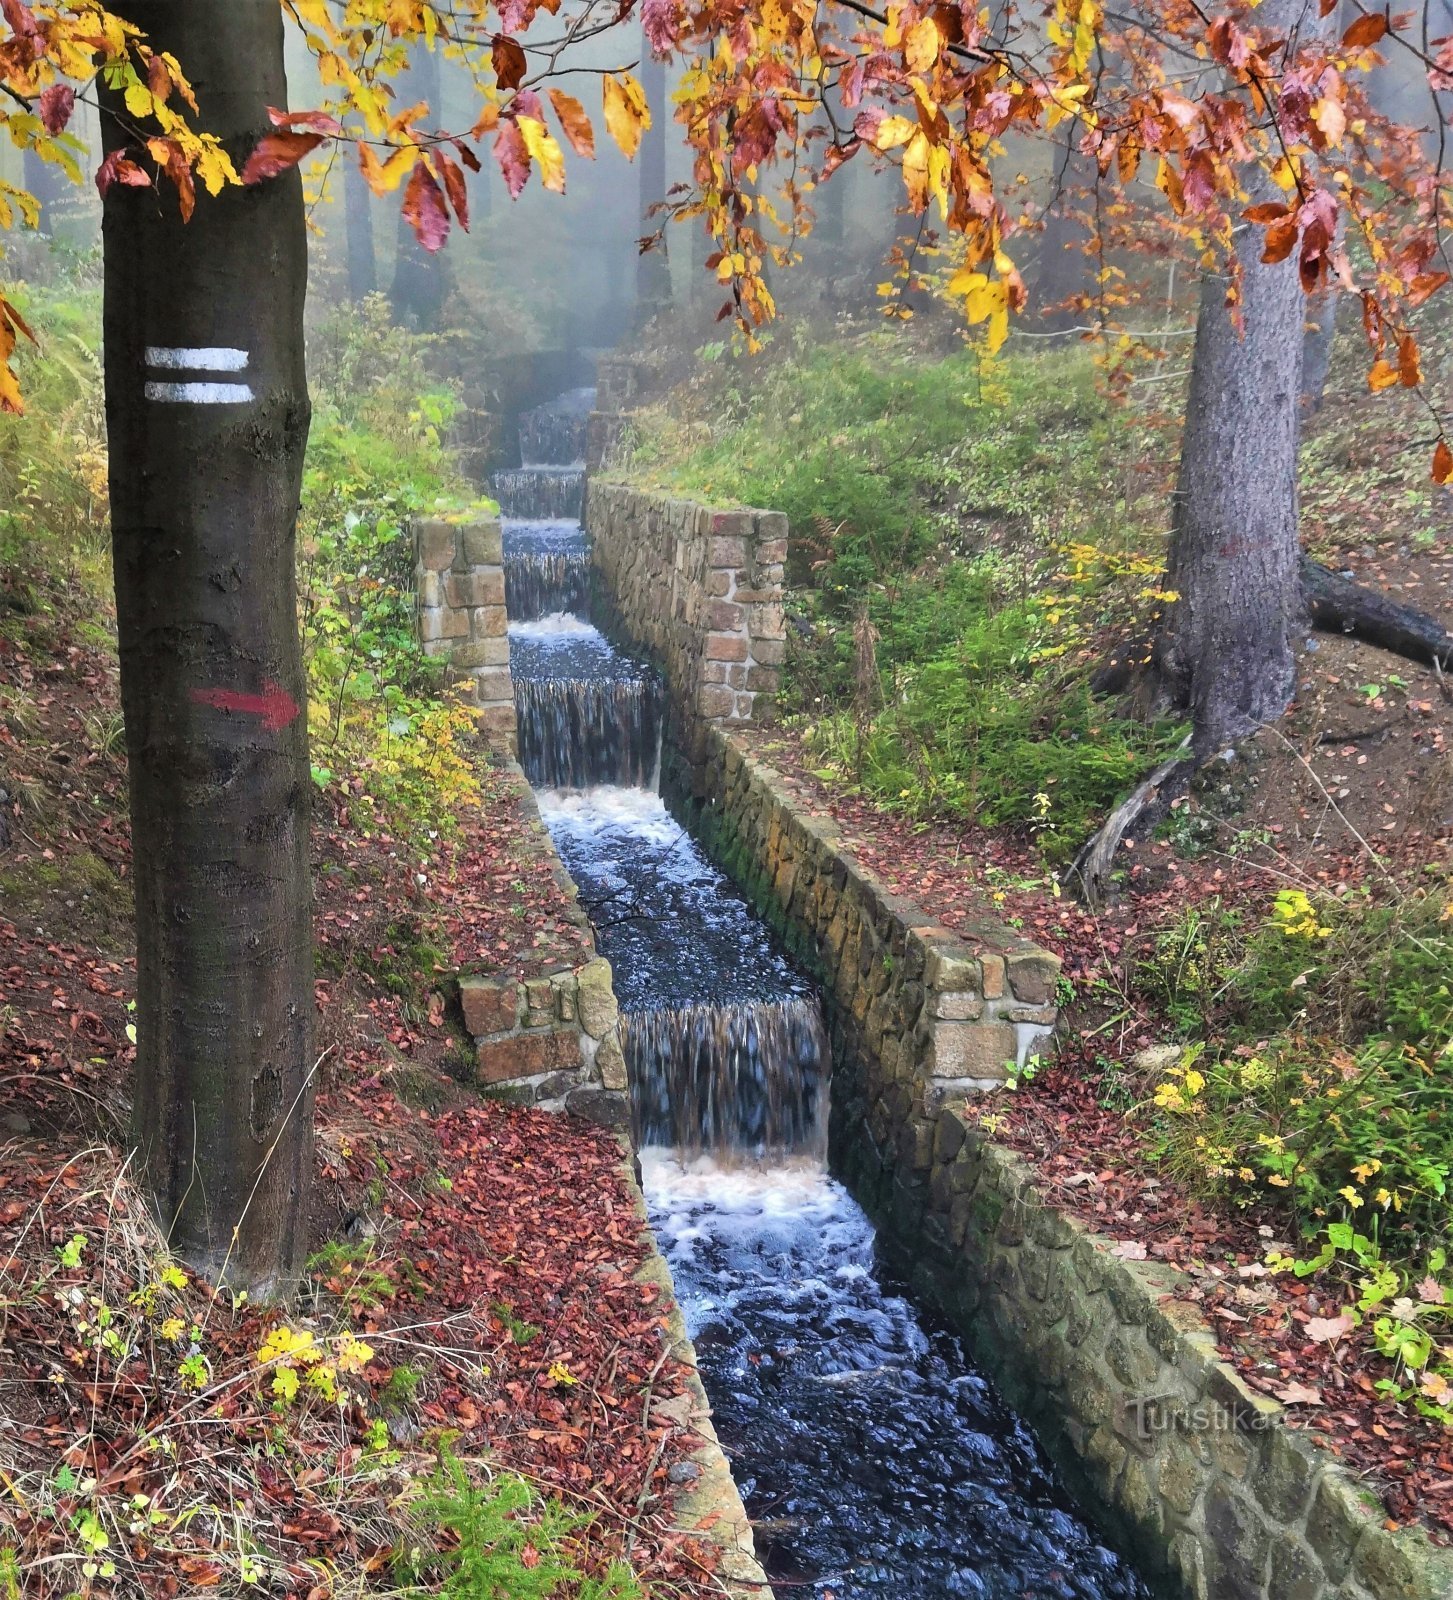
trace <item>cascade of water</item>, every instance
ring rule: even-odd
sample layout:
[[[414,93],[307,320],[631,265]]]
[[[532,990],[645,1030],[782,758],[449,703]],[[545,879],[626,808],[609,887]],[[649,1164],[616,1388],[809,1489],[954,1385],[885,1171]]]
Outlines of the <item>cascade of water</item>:
[[[578,461],[569,464],[529,466],[496,471],[493,477],[494,491],[503,515],[508,518],[562,520],[580,518],[582,510],[585,472],[583,462]]]
[[[585,788],[599,784],[646,785],[655,770],[660,726],[660,706],[655,684],[647,678],[611,679],[549,678],[516,678],[515,686],[520,764],[532,783],[561,788]]]
[[[594,404],[595,390],[589,386],[570,391],[519,417],[518,430],[521,459],[525,465],[577,462],[583,458],[589,413]]]
[[[621,1036],[632,1086],[633,1117],[638,1146],[665,1146],[687,1154],[703,1152],[764,1154],[823,1153],[827,1048],[820,1007],[813,997],[734,1004],[701,1004],[675,1009],[625,1013]]]
[[[561,612],[584,614],[588,610],[590,587],[588,555],[583,551],[546,551],[534,553],[514,553],[507,550],[504,559],[506,609],[510,618],[526,621]]]

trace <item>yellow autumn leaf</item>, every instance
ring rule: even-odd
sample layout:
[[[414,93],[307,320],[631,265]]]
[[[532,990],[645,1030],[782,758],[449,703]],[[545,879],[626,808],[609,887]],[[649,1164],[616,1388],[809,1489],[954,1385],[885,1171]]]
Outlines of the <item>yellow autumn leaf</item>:
[[[879,124],[872,138],[873,147],[880,151],[886,151],[908,142],[919,130],[917,122],[900,115],[889,115]]]
[[[928,71],[938,59],[942,45],[942,38],[937,25],[932,16],[926,16],[909,28],[904,39],[905,62],[910,72],[919,73]]]
[[[549,191],[565,193],[565,166],[563,152],[559,144],[549,132],[544,123],[533,117],[520,115],[517,122],[522,139],[531,158],[540,168],[543,186]]]
[[[602,80],[603,112],[607,130],[628,159],[633,159],[639,147],[643,132],[651,127],[651,117],[644,93],[638,81],[628,72],[618,77],[608,74]]]
[[[226,151],[219,144],[209,143],[204,147],[197,161],[196,171],[210,195],[216,195],[228,184],[240,184],[240,177]]]

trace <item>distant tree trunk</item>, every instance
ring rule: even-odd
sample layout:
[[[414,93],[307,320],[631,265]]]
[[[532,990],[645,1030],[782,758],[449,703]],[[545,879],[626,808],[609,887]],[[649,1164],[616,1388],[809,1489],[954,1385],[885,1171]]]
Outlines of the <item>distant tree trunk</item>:
[[[339,150],[338,159],[344,164],[344,197],[348,290],[350,299],[358,301],[376,292],[378,284],[372,209],[372,193],[349,146]]]
[[[59,168],[43,160],[34,150],[27,148],[23,156],[23,181],[25,188],[39,201],[41,210],[38,232],[47,238],[54,238],[56,233],[56,206],[71,186]]]
[[[665,198],[667,186],[666,129],[669,119],[665,62],[658,58],[644,39],[640,73],[642,87],[651,111],[651,127],[644,133],[639,155],[639,201],[643,236],[661,226],[661,218],[648,216],[649,209]],[[672,305],[672,285],[665,232],[655,247],[638,256],[636,290],[636,323],[641,326]]]
[[[309,772],[304,684],[294,588],[295,530],[309,412],[303,354],[306,241],[301,179],[295,171],[257,186],[200,197],[191,223],[181,222],[175,189],[112,187],[104,203],[104,357],[121,689],[128,745],[137,948],[137,1045],[132,1132],[139,1176],[175,1251],[206,1277],[258,1297],[287,1292],[302,1270],[312,1158],[310,1044],[313,992],[308,863]],[[218,134],[238,167],[270,125],[268,107],[286,107],[283,22],[276,0],[233,0],[221,7],[185,0],[128,0],[122,10],[156,46],[184,62],[201,104],[200,125]],[[104,145],[142,158],[120,99],[105,90]]]
[[[1096,164],[1073,147],[1081,125],[1072,118],[1060,124],[1065,136],[1054,144],[1054,169],[1051,176],[1051,196],[1040,237],[1034,303],[1047,329],[1064,331],[1083,322],[1082,310],[1065,304],[1071,297],[1085,293],[1090,283],[1091,266],[1084,247],[1090,241],[1090,231],[1079,213],[1086,200],[1081,190],[1089,188],[1097,178]]]
[[[400,210],[398,221],[395,269],[390,298],[396,322],[419,331],[434,331],[440,324],[443,307],[452,288],[451,268],[444,253],[425,250]],[[439,125],[441,86],[439,56],[421,45],[413,47],[413,58],[400,90],[405,105],[426,99],[430,108],[430,128]]]

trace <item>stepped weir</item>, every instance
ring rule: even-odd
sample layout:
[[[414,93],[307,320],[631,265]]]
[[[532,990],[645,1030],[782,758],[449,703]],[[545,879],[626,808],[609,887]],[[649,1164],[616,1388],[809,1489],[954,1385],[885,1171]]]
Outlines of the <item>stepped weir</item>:
[[[1011,1600],[1145,1600],[1144,1586],[1080,1516],[1029,1431],[970,1364],[957,1337],[927,1319],[881,1260],[870,1220],[824,1168],[831,1053],[818,994],[755,913],[670,812],[659,794],[664,693],[655,670],[605,636],[591,616],[590,545],[579,524],[589,391],[574,391],[520,419],[522,464],[494,478],[504,517],[505,583],[521,762],[612,969],[647,1199],[698,1354],[719,1432],[756,1525],[759,1552],[773,1581],[817,1600]],[[717,694],[737,694],[724,667]]]

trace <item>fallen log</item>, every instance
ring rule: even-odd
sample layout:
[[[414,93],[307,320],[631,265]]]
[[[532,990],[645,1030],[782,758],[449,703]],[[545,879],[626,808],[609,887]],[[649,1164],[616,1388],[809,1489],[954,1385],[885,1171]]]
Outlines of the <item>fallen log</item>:
[[[1453,665],[1453,637],[1434,616],[1394,601],[1375,590],[1362,586],[1304,555],[1301,561],[1302,594],[1313,625],[1320,631],[1348,636],[1437,669]]]

